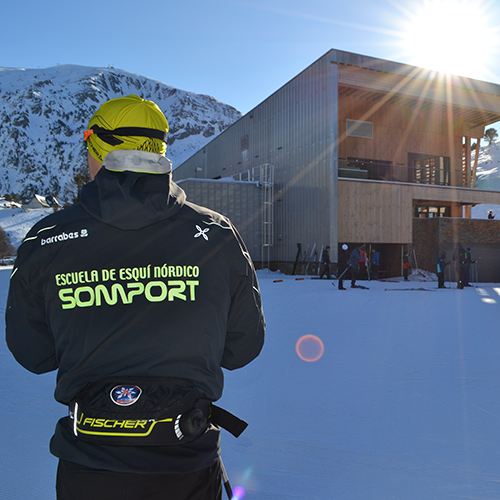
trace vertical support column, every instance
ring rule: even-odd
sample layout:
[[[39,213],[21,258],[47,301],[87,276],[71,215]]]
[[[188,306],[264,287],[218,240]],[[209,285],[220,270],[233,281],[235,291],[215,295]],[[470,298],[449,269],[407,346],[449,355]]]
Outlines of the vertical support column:
[[[338,138],[339,134],[338,127],[338,66],[333,63],[328,63],[327,75],[329,98],[329,115],[330,119],[329,128],[329,154],[330,212],[329,216],[330,224],[329,231],[330,229],[331,258],[332,262],[338,262],[338,159]]]
[[[479,153],[480,151],[481,140],[479,137],[477,140],[475,154],[474,165],[471,180],[470,187],[473,188],[475,187],[477,169]]]
[[[471,137],[464,137],[465,143],[463,149],[462,174],[464,187],[470,187],[471,185]],[[471,206],[467,204],[464,208],[464,214],[465,218],[471,218]]]

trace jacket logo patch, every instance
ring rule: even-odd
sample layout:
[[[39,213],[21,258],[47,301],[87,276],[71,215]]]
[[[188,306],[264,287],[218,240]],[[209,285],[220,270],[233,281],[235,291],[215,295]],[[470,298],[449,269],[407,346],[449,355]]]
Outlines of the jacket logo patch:
[[[110,395],[111,399],[116,405],[121,406],[128,406],[134,404],[138,400],[142,393],[142,389],[140,387],[133,385],[122,385],[112,388]]]
[[[64,232],[63,233],[45,238],[41,238],[40,241],[41,247],[47,244],[51,244],[76,239],[80,237],[88,237],[88,229],[82,229],[78,231],[68,233]]]
[[[195,237],[193,238],[199,238],[201,235],[205,240],[209,241],[207,240],[209,239],[206,233],[209,232],[210,228],[202,229],[200,226],[196,225],[196,228],[199,232],[193,236]]]

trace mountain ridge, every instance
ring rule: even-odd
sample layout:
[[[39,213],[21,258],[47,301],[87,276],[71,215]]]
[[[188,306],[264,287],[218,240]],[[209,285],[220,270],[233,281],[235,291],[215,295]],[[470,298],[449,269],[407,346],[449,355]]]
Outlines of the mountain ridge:
[[[167,118],[170,128],[167,146],[167,155],[176,167],[242,116],[235,108],[207,95],[189,92],[141,75],[112,67],[103,68],[66,64],[42,69],[0,68],[0,177],[0,194],[15,193],[27,199],[36,193],[56,195],[64,199],[66,194],[74,189],[73,176],[86,170],[86,148],[82,137],[89,119],[102,103],[113,98],[134,94],[156,102]]]

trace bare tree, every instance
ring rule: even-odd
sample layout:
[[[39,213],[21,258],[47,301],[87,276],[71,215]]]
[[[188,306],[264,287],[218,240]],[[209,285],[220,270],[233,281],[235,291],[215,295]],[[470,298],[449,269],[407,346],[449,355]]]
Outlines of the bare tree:
[[[498,139],[498,134],[497,130],[493,128],[490,128],[486,130],[484,134],[484,138],[489,141],[489,142],[490,147],[492,143],[497,137]]]
[[[12,244],[9,236],[1,226],[0,228],[0,258],[3,258],[7,256],[14,256],[16,253],[16,249]]]

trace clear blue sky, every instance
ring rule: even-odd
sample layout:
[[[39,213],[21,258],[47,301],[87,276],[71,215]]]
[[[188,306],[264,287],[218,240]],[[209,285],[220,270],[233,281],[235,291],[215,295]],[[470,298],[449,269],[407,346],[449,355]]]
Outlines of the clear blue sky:
[[[43,68],[60,64],[75,64],[89,66],[111,66],[143,75],[184,90],[207,94],[246,113],[332,48],[442,70],[500,84],[500,1],[496,0],[254,0],[180,0],[176,2],[161,0],[107,0],[80,2],[56,0],[18,0],[3,3],[0,36],[1,55],[0,67]]]

